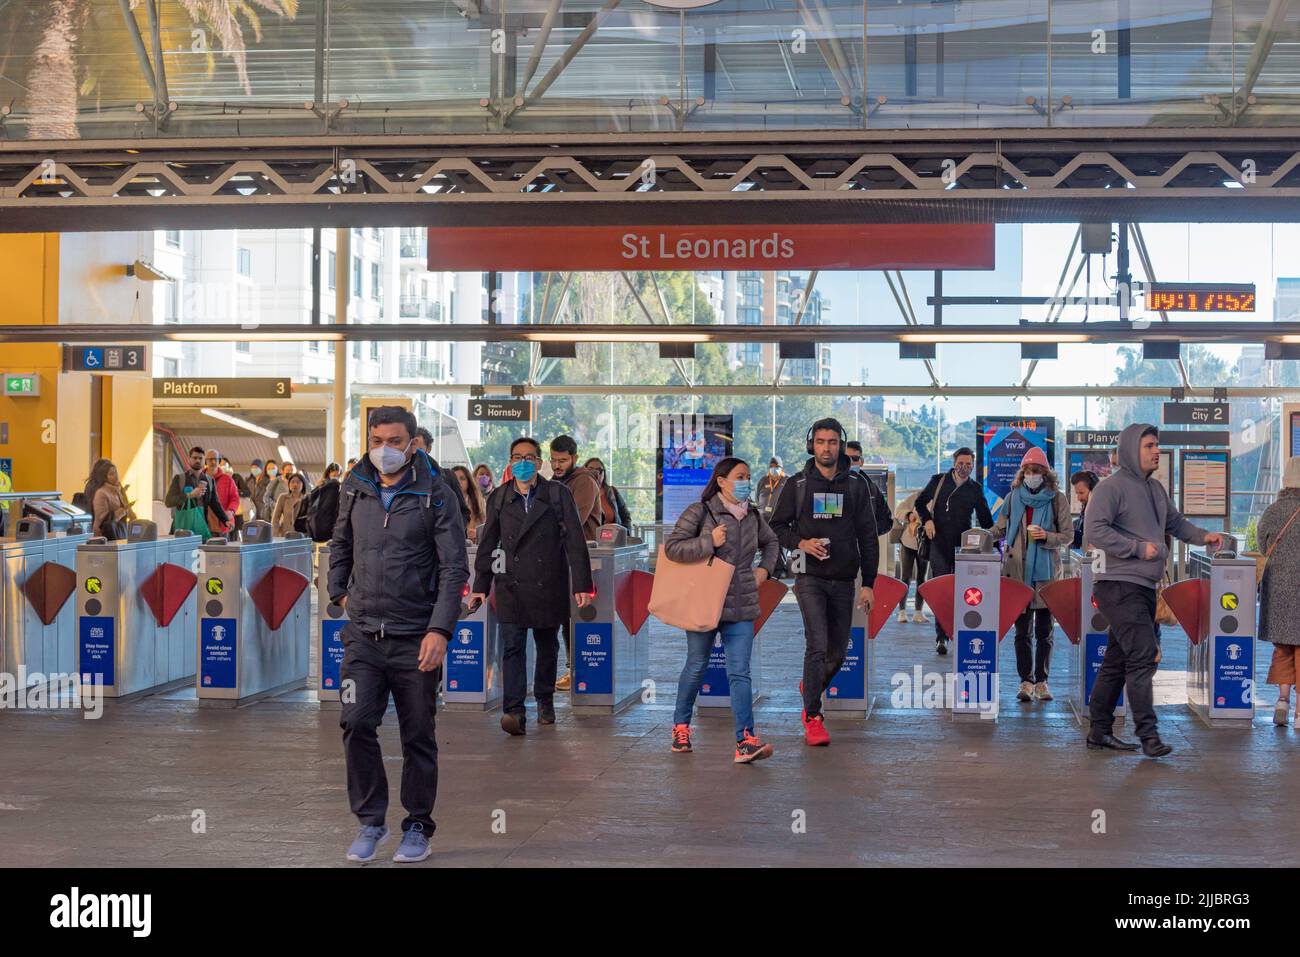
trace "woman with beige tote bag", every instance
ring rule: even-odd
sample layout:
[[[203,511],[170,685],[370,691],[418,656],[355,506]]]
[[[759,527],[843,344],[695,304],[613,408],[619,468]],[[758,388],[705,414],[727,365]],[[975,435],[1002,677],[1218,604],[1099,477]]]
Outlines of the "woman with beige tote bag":
[[[722,458],[697,503],[690,505],[682,514],[665,543],[656,570],[656,592],[660,592],[660,573],[668,571],[661,583],[678,596],[688,596],[697,607],[710,606],[709,621],[698,622],[686,629],[687,659],[679,679],[672,736],[673,752],[691,752],[690,723],[695,701],[701,687],[715,635],[720,635],[725,656],[736,735],[735,764],[768,758],[774,749],[760,740],[754,730],[750,668],[755,622],[759,615],[758,585],[772,575],[780,552],[776,537],[759,511],[749,501],[751,489],[749,465],[736,457]],[[662,595],[652,595],[651,612],[662,611],[671,603]],[[754,557],[761,551],[760,567],[754,568]]]

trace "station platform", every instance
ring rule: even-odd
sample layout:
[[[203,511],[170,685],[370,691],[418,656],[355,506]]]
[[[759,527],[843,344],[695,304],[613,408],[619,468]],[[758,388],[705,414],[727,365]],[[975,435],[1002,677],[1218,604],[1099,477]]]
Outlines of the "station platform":
[[[890,623],[877,641],[876,709],[869,721],[831,721],[832,746],[813,749],[802,744],[797,687],[803,632],[796,605],[786,601],[765,628],[760,666],[769,690],[755,712],[760,733],[776,747],[772,759],[750,766],[733,765],[730,713],[695,719],[694,754],[672,754],[668,746],[683,639],[654,624],[652,666],[658,697],[616,716],[575,716],[557,694],[557,725],[538,727],[531,706],[528,736],[512,739],[499,730],[497,714],[439,713],[440,780],[431,866],[915,866],[1232,867],[1300,864],[1300,824],[1287,799],[1300,788],[1300,731],[1271,725],[1272,688],[1252,729],[1208,729],[1183,705],[1186,638],[1167,628],[1157,688],[1161,734],[1176,750],[1165,760],[1087,751],[1066,699],[1074,655],[1058,629],[1052,703],[1017,703],[1014,673],[1002,681],[1000,720],[954,723],[945,711],[894,708],[889,677],[897,672],[950,670],[950,659],[935,655],[932,625]],[[193,702],[157,697],[106,703],[103,718],[87,721],[76,711],[7,711],[0,719],[6,774],[0,785],[0,866],[345,866],[344,852],[357,827],[348,809],[337,712],[320,712],[304,691],[231,710],[199,710]],[[390,783],[389,827],[397,828],[403,813],[396,799],[401,760],[395,715],[391,711],[380,731]],[[202,810],[207,833],[191,830],[195,810]],[[1001,644],[1004,667],[1014,658],[1010,636]],[[1262,670],[1272,648],[1260,649]]]

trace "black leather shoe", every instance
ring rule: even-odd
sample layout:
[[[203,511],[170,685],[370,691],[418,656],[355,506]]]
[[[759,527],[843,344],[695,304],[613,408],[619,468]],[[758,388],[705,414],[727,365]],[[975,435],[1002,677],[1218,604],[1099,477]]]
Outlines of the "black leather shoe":
[[[1112,750],[1132,752],[1138,750],[1139,746],[1135,743],[1122,740],[1109,733],[1095,737],[1089,733],[1085,741],[1089,750]]]
[[[500,722],[502,730],[513,736],[525,735],[526,731],[525,720],[524,716],[516,713],[507,712],[502,714]]]
[[[1142,751],[1146,756],[1155,758],[1165,756],[1173,752],[1172,746],[1165,743],[1158,737],[1148,738],[1142,741]]]
[[[947,642],[943,640],[938,640],[936,643],[936,654],[941,655],[947,655]]]
[[[538,710],[537,723],[540,725],[551,725],[555,724],[555,712],[553,703],[547,702],[542,702],[538,704]]]

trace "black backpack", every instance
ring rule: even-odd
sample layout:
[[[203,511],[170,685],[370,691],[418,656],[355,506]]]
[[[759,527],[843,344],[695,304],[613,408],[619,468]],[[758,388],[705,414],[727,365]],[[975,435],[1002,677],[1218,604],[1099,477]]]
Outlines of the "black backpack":
[[[338,516],[341,483],[334,481],[325,484],[315,489],[309,494],[306,505],[295,524],[295,528],[307,535],[315,542],[326,542],[331,539],[336,520]]]

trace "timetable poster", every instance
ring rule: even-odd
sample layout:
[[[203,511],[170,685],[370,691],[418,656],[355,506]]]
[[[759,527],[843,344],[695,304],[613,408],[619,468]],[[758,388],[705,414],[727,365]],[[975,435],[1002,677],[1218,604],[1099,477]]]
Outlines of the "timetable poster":
[[[656,522],[673,524],[690,503],[698,501],[718,462],[732,454],[733,436],[733,417],[729,415],[691,414],[660,414],[657,425],[656,484]]]
[[[1183,450],[1181,458],[1180,476],[1181,482],[1181,511],[1185,516],[1226,518],[1229,514],[1229,453],[1225,451]]]
[[[1055,469],[1055,446],[1056,424],[1054,418],[1039,419],[1023,417],[989,416],[976,416],[976,477],[983,485],[990,510],[996,520],[1023,458],[1030,447],[1038,447],[1044,451],[1050,465]]]

